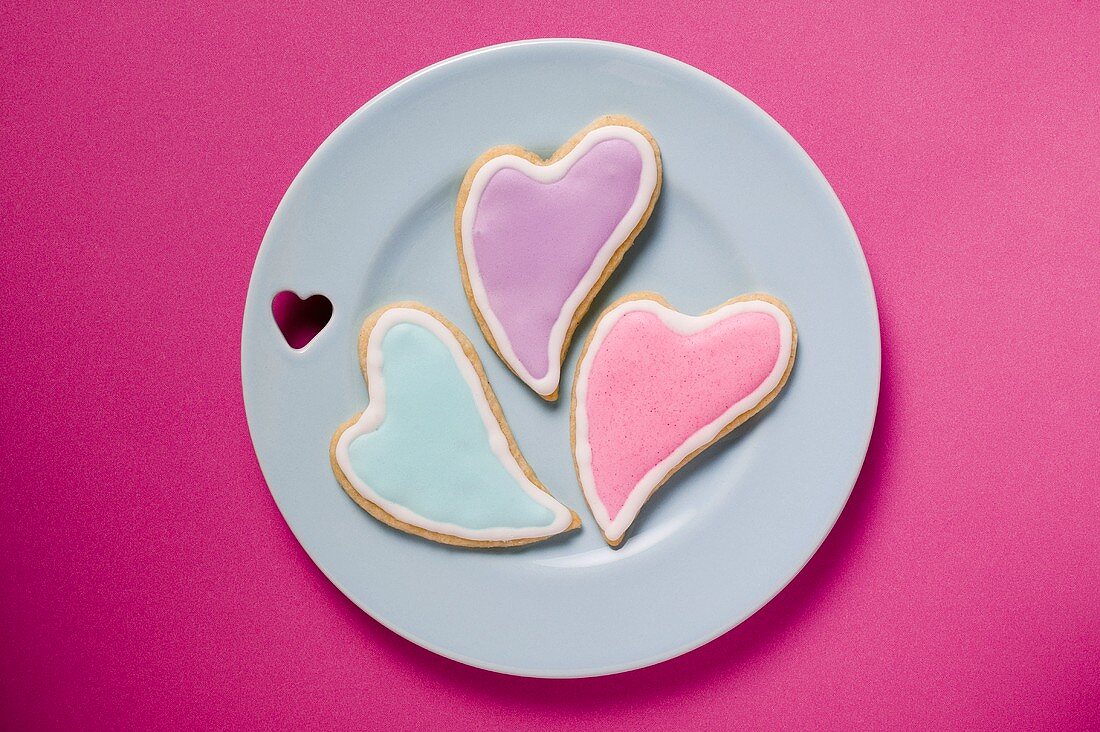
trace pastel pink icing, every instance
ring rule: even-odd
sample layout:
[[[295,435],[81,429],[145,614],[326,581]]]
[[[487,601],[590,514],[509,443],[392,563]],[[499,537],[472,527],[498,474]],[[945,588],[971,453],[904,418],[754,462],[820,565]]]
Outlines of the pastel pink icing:
[[[626,216],[638,192],[644,163],[636,145],[624,139],[608,139],[594,145],[559,181],[541,184],[515,168],[504,168],[494,173],[480,196],[472,229],[472,243],[481,279],[492,309],[508,337],[516,357],[534,378],[544,377],[550,370],[548,347],[551,331],[565,304],[620,221]]]
[[[782,346],[779,325],[770,314],[755,312],[735,314],[695,334],[681,335],[668,328],[656,314],[634,310],[621,317],[607,334],[593,360],[589,374],[586,408],[592,472],[597,494],[613,521],[632,491],[645,475],[699,430],[708,425],[761,385],[776,366]]]

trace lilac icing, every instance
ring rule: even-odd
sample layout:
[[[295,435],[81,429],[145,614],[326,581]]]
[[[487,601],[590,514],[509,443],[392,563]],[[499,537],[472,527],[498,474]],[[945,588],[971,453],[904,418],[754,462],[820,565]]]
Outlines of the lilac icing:
[[[628,140],[610,139],[595,144],[558,182],[542,183],[511,167],[495,172],[483,191],[473,220],[473,247],[480,275],[489,303],[508,337],[517,358],[536,379],[545,376],[550,370],[548,347],[551,331],[565,304],[620,221],[626,216],[638,192],[644,163],[638,149]]]

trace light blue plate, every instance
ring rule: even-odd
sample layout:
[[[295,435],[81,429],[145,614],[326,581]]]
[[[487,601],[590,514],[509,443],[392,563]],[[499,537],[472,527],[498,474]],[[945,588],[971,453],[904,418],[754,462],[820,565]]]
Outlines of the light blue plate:
[[[580,677],[634,669],[682,654],[736,626],[780,591],[807,562],[835,522],[861,468],[876,411],[880,369],[879,329],[872,284],[856,235],[833,191],[807,155],[777,123],[736,91],[695,68],[637,48],[590,41],[543,40],[492,47],[453,58],[417,73],[373,99],[341,125],[307,162],[278,207],[260,249],[248,293],[242,339],[243,388],[249,426],[263,472],[286,521],[315,563],[349,598],[383,624],[423,647],[474,666],[529,676]],[[592,307],[596,314],[611,300],[636,289],[660,292],[681,310],[698,313],[743,292],[767,291],[788,303],[800,330],[797,363],[786,390],[768,409],[678,473],[645,509],[620,551],[606,547],[582,498],[571,463],[568,399],[549,406],[518,382],[488,347],[476,326],[461,285],[453,233],[454,198],[469,163],[490,146],[512,142],[546,155],[593,119],[610,112],[630,115],[649,127],[662,149],[665,184],[655,212],[630,254]],[[443,312],[474,341],[521,449],[543,482],[585,521],[581,532],[521,550],[477,551],[449,548],[397,532],[372,519],[343,493],[329,469],[328,444],[335,429],[365,407],[366,391],[355,353],[362,318],[384,303],[415,298]],[[331,323],[300,353],[290,350],[271,318],[270,300],[283,289],[327,295],[335,305]],[[563,393],[568,395],[579,345],[593,320],[583,321],[564,368]]]

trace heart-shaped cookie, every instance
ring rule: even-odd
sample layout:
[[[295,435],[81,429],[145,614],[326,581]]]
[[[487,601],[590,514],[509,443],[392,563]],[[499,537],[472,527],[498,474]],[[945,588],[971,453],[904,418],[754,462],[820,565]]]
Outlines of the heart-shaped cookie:
[[[577,323],[647,221],[659,194],[662,174],[658,147],[647,129],[627,117],[607,115],[582,130],[546,160],[516,146],[495,147],[478,158],[466,174],[458,197],[455,226],[460,268],[471,307],[488,342],[514,373],[544,399],[557,399],[561,364]]]
[[[586,499],[607,543],[617,546],[647,500],[681,466],[767,405],[783,389],[794,362],[797,334],[787,306],[772,297],[759,294],[740,296],[700,316],[689,316],[674,310],[660,297],[651,293],[635,293],[616,302],[601,315],[584,345],[573,385],[571,425],[576,470]]]
[[[334,474],[350,497],[375,518],[398,529],[446,544],[482,547],[516,546],[541,540],[579,526],[579,517],[548,494],[518,449],[472,345],[465,336],[439,314],[418,303],[398,303],[380,309],[366,319],[360,334],[359,355],[368,390],[369,404],[364,412],[338,429],[331,442],[330,457]]]

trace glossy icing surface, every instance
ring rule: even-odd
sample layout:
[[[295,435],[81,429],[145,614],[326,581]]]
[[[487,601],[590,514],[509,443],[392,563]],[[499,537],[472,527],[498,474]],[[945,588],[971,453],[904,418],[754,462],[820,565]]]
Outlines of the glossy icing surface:
[[[473,297],[507,363],[536,391],[546,396],[558,387],[562,343],[574,314],[622,242],[629,236],[648,208],[657,182],[656,155],[648,140],[636,130],[618,125],[593,129],[565,158],[543,167],[512,154],[490,159],[475,175],[462,216],[463,253]]]
[[[474,250],[491,307],[501,322],[519,362],[535,377],[544,377],[551,367],[547,344],[564,302],[575,289],[637,194],[642,161],[638,150],[627,141],[612,138],[596,145],[561,178],[553,183],[539,183],[515,168],[503,168],[492,175],[480,199],[473,229]]]
[[[397,308],[386,311],[370,333],[367,350],[367,376],[371,402],[357,423],[344,432],[337,444],[338,465],[358,492],[404,522],[434,531],[486,542],[555,534],[570,523],[571,513],[527,478],[509,450],[508,442],[488,406],[480,379],[449,329],[426,312],[410,308]]]

